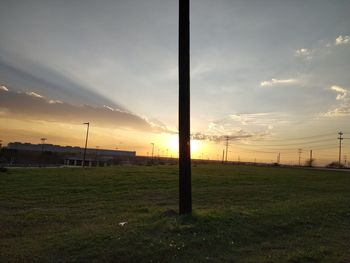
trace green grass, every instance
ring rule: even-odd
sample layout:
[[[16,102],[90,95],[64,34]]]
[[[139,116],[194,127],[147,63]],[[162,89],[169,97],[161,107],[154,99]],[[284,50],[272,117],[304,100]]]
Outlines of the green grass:
[[[268,167],[223,166],[219,165],[200,165],[193,168],[193,216],[173,217],[162,216],[163,212],[170,209],[177,210],[178,196],[178,168],[174,166],[156,166],[150,167],[138,166],[84,169],[70,168],[24,169],[13,169],[6,173],[0,173],[0,262],[333,262],[350,262],[350,173],[344,172]],[[123,226],[118,224],[125,221],[129,223]]]

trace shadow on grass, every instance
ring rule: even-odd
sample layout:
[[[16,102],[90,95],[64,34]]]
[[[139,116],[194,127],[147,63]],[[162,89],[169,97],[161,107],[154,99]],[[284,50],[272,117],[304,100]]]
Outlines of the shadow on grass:
[[[322,237],[325,242],[319,242],[320,232],[327,233],[327,229],[320,227],[309,218],[291,218],[287,220],[280,220],[274,221],[275,218],[257,213],[243,213],[235,212],[222,214],[209,211],[196,211],[192,215],[178,216],[173,214],[169,216],[164,216],[164,212],[156,212],[134,223],[127,224],[123,227],[116,225],[108,227],[92,229],[85,232],[74,232],[60,238],[51,244],[45,254],[60,258],[64,261],[77,262],[87,261],[94,262],[338,262],[341,257],[337,252],[337,248],[326,240],[334,238],[330,232],[328,238]]]

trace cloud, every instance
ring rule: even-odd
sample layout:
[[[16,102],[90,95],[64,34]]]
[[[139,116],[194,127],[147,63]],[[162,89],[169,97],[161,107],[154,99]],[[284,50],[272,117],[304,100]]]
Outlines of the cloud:
[[[348,90],[342,87],[334,85],[335,86],[333,86],[329,89],[338,93],[336,99],[337,100],[348,100],[347,96],[348,94]]]
[[[350,105],[344,105],[329,111],[323,114],[323,117],[337,117],[350,116]]]
[[[4,112],[6,118],[21,119],[38,120],[77,124],[88,121],[94,125],[97,126],[112,128],[122,128],[138,130],[146,132],[168,132],[165,126],[150,123],[145,119],[133,113],[122,110],[115,109],[113,111],[105,107],[95,107],[87,105],[77,106],[57,100],[48,99],[38,93],[32,92],[13,92],[0,89],[0,111]]]
[[[230,140],[263,140],[271,136],[272,132],[274,128],[273,124],[277,123],[282,124],[290,123],[287,121],[285,121],[287,115],[285,113],[275,112],[268,112],[264,113],[245,113],[231,114],[224,118],[219,120],[213,121],[209,123],[208,128],[205,132],[199,132],[191,134],[191,138],[197,140],[207,140],[216,142],[220,142],[225,141],[228,135]]]
[[[289,85],[297,82],[297,80],[295,79],[274,79],[274,78],[268,81],[262,81],[260,84],[261,87],[269,87],[283,85]]]
[[[335,45],[339,45],[348,44],[350,43],[350,36],[347,35],[343,36],[341,35],[337,37],[335,41]]]
[[[311,54],[313,53],[313,50],[305,48],[302,48],[295,51],[295,56],[303,58],[309,60],[313,59],[312,58]]]
[[[27,95],[32,96],[38,98],[43,98],[43,96],[38,93],[32,91],[30,92],[26,92]]]
[[[103,107],[111,111],[112,111],[116,110],[111,107],[106,105],[105,105]]]
[[[0,90],[5,91],[9,91],[9,90],[6,86],[2,85],[1,87],[0,85]]]
[[[263,138],[268,134],[262,133],[250,133],[246,131],[242,130],[241,130],[234,133],[225,135],[212,135],[204,134],[199,132],[197,133],[191,134],[191,139],[194,140],[205,140],[217,142],[223,142],[227,140],[227,138],[231,141],[235,141],[247,139],[254,139]]]
[[[51,99],[47,101],[49,102],[47,103],[52,104],[58,104],[56,103],[61,104],[63,103],[63,102],[59,100],[53,100]]]

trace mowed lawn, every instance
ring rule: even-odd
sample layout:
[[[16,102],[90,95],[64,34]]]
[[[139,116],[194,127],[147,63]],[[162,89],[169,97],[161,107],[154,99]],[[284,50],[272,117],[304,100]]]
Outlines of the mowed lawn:
[[[0,174],[0,262],[333,262],[350,262],[350,172],[313,170],[292,168],[217,165],[199,165],[193,168],[193,216],[178,217],[167,210],[178,210],[178,166],[125,166],[105,168],[61,168],[13,169]]]

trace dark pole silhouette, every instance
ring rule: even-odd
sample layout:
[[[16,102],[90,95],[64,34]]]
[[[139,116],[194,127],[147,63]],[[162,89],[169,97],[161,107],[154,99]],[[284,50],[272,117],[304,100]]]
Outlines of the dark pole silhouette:
[[[226,142],[225,144],[226,146],[225,157],[225,161],[227,164],[228,159],[227,158],[228,154],[229,140],[229,136],[226,136],[225,138]]]
[[[42,138],[40,139],[42,143],[41,146],[42,146],[41,149],[41,161],[43,167],[44,165],[44,147],[45,141],[48,139],[46,138]]]
[[[48,138],[43,138],[39,139],[42,141],[42,147],[41,151],[42,149],[42,155],[44,151],[44,146],[45,142],[47,139]]]
[[[87,130],[85,144],[83,157],[83,161],[82,165],[84,168],[85,164],[86,154],[88,139],[89,129],[89,122],[85,123],[82,124],[87,125]]]
[[[190,0],[179,0],[179,214],[190,214],[192,210],[191,181],[191,173],[190,128]]]
[[[338,164],[340,167],[341,163],[341,159],[342,143],[343,138],[342,135],[343,137],[343,132],[340,131],[338,134],[339,135],[338,140],[339,138],[339,153]]]
[[[310,150],[310,161],[309,166],[312,167],[313,159],[313,152],[314,151]]]
[[[152,147],[152,152],[151,157],[153,161],[154,151],[154,143],[151,143]]]

